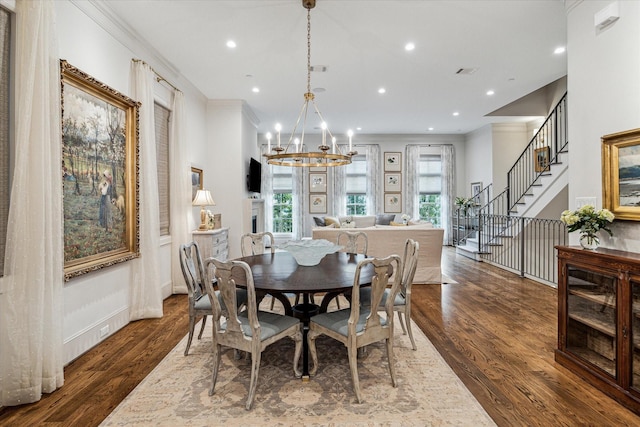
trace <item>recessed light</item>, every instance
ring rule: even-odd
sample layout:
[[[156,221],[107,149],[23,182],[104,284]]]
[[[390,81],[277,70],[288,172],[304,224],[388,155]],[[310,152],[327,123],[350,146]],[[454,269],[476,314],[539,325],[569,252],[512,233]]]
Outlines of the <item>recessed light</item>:
[[[405,50],[408,51],[413,51],[415,48],[415,44],[411,42],[410,42],[405,45]]]
[[[257,87],[253,87],[252,90],[252,92],[257,93],[261,92],[259,91],[261,90]]]
[[[360,127],[356,127],[357,132],[358,131],[361,131],[363,129]]]
[[[384,88],[379,88],[378,91],[379,94],[383,94],[386,93],[386,89]]]
[[[228,40],[226,43],[226,46],[232,49],[237,47],[236,42],[232,40]]]
[[[559,46],[561,47],[557,47],[554,51],[554,54],[561,54],[565,52],[566,50],[566,48],[562,46]]]
[[[428,130],[428,131],[432,131],[435,129],[433,127],[429,127]]]
[[[495,94],[496,93],[492,90],[488,90],[486,93],[486,95],[491,96]]]
[[[457,112],[453,112],[453,116],[459,116],[459,112],[455,111]]]

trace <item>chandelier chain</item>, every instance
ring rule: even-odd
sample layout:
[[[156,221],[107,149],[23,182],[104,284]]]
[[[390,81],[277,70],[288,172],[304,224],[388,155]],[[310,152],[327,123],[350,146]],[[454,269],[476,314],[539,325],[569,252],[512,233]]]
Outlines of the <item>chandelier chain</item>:
[[[307,92],[310,93],[311,91],[311,83],[310,85],[311,77],[311,23],[310,14],[311,10],[309,7],[307,10]]]

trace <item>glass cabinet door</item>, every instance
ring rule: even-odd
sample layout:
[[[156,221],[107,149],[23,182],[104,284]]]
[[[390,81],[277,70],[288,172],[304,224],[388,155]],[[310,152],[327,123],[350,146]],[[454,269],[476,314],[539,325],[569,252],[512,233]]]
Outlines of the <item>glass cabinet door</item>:
[[[616,306],[617,298],[615,277],[567,266],[568,273],[567,278],[568,299],[567,304],[567,319],[566,350],[601,369],[607,374],[616,377]]]
[[[632,279],[631,284],[632,319],[631,324],[631,346],[632,350],[631,361],[631,387],[639,391],[640,391],[640,282],[633,280]]]

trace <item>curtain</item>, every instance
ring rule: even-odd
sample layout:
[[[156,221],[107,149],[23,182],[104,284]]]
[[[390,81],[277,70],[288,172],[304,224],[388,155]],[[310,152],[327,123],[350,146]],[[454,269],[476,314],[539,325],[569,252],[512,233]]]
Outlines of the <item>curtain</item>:
[[[15,164],[11,193],[4,272],[5,276],[0,284],[0,406],[11,406],[38,401],[43,393],[52,392],[63,385],[63,352],[62,313],[63,267],[62,202],[60,91],[60,73],[55,26],[55,6],[52,0],[32,1],[18,0],[16,4],[16,95]]]
[[[405,152],[406,176],[405,181],[406,197],[404,203],[404,212],[411,216],[411,218],[418,220],[420,216],[419,211],[419,166],[421,147],[418,145],[406,145]]]
[[[453,209],[455,186],[455,155],[454,146],[450,145],[445,145],[441,147],[442,175],[441,210],[442,225],[444,232],[443,244],[448,245],[453,245],[453,240],[452,230],[450,225]]]
[[[345,167],[341,166],[331,167],[333,176],[332,212],[328,212],[329,215],[338,216],[342,216],[346,214],[346,174]],[[346,152],[349,150],[345,147],[341,147],[341,152]]]
[[[192,212],[191,199],[191,171],[190,166],[186,160],[187,156],[186,151],[187,144],[185,133],[186,128],[184,98],[184,94],[175,89],[171,108],[172,112],[172,119],[170,123],[170,138],[169,142],[170,160],[170,208],[171,212],[170,217],[171,251],[172,293],[188,293],[180,265],[178,253],[180,245],[191,240],[190,230],[195,228]]]
[[[265,231],[273,231],[273,166],[265,162],[264,162],[262,167],[261,186],[261,196],[265,201]],[[267,146],[262,146],[262,154],[267,154]]]
[[[304,173],[307,169],[300,167],[292,167],[293,193],[293,219],[293,240],[299,240],[302,238],[304,229],[305,206],[304,177]]]
[[[131,67],[131,87],[132,97],[141,103],[139,111],[139,216],[140,249],[141,257],[132,260],[131,275],[130,300],[130,321],[146,318],[162,317],[162,299],[159,274],[159,233],[158,194],[154,116],[154,95],[153,86],[155,79],[155,74],[149,65],[141,61],[133,60]]]
[[[374,145],[358,146],[358,150],[362,149],[365,155],[367,164],[367,195],[369,203],[367,203],[367,210],[368,215],[375,215],[383,211],[380,195],[381,191],[380,184],[380,149],[379,145],[375,144]]]

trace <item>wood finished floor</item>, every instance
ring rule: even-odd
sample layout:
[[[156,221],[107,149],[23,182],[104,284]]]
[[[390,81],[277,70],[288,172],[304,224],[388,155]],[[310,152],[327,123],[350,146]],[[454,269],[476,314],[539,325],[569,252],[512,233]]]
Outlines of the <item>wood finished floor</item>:
[[[640,418],[556,363],[553,356],[557,337],[556,290],[483,263],[479,263],[457,255],[453,248],[444,248],[443,271],[459,284],[414,286],[413,291],[414,319],[448,363],[499,426],[639,426]],[[164,301],[164,318],[139,321],[128,325],[65,368],[65,385],[39,402],[18,407],[0,409],[0,426],[97,426],[117,405],[157,364],[185,334],[187,329],[186,296],[178,294]]]

